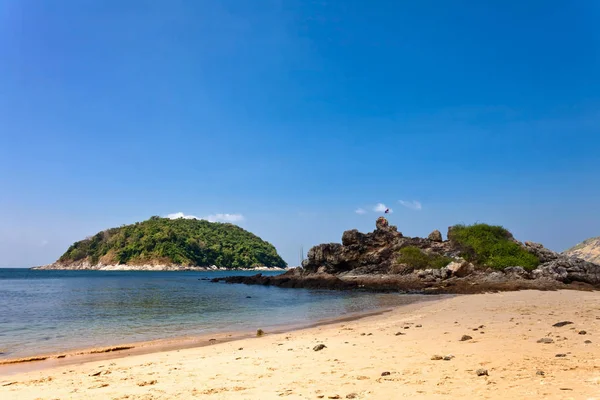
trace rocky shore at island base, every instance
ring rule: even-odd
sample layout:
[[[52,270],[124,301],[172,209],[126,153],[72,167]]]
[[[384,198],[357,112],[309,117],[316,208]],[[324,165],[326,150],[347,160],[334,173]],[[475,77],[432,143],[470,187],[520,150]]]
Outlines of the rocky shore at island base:
[[[426,238],[406,237],[384,218],[380,217],[373,232],[363,234],[357,230],[349,230],[343,233],[341,243],[320,244],[311,248],[301,267],[293,268],[282,274],[273,276],[258,274],[251,276],[232,276],[212,279],[216,282],[268,285],[289,288],[384,291],[393,291],[415,293],[474,293],[528,289],[552,290],[561,289],[594,290],[600,287],[600,265],[549,250],[540,244],[531,242],[522,243],[510,236],[511,240],[538,258],[540,263],[535,269],[528,269],[518,265],[507,267],[500,270],[474,264],[460,256],[465,249],[451,240],[443,240],[441,233],[435,230]],[[447,257],[451,261],[443,268],[426,268],[418,269],[398,262],[398,254],[401,249],[408,246],[417,248],[426,254]],[[453,228],[449,227],[448,237]]]
[[[92,264],[87,261],[81,261],[79,262],[71,262],[67,263],[57,262],[51,264],[30,268],[34,270],[84,270],[107,271],[198,271],[200,272],[215,271],[286,271],[286,269],[274,267],[269,267],[263,266],[239,269],[234,269],[215,266],[216,265],[202,267],[200,266],[188,266],[172,264],[144,264],[140,265],[118,264],[105,265],[100,263],[96,264]]]

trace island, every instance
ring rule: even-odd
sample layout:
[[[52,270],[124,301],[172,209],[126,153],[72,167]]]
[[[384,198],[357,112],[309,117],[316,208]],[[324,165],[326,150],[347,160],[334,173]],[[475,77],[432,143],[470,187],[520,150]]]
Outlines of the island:
[[[287,264],[280,256],[273,245],[250,232],[234,224],[213,222],[195,219],[172,219],[153,216],[148,220],[105,230],[71,245],[63,255],[54,263],[32,268],[38,269],[83,270],[206,270],[235,269],[274,270],[287,268]]]
[[[440,231],[435,230],[426,238],[404,236],[395,226],[389,224],[385,217],[379,217],[374,232],[362,233],[357,230],[343,232],[342,243],[326,243],[312,247],[302,265],[277,276],[258,274],[251,276],[233,276],[214,278],[212,282],[219,282],[270,285],[289,288],[342,289],[431,293],[478,293],[530,289],[546,290],[567,289],[592,290],[600,287],[600,265],[568,254],[556,253],[537,243],[517,241],[505,227],[480,223],[472,225],[457,225],[449,227],[445,241]]]

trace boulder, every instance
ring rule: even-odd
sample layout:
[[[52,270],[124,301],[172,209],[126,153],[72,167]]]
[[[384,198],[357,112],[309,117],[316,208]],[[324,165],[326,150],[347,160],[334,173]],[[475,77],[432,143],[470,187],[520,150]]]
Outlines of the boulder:
[[[355,229],[351,230],[349,230],[344,232],[342,236],[342,245],[345,246],[361,246],[363,245],[365,241],[364,234]]]
[[[439,230],[435,230],[429,234],[428,239],[435,242],[442,242],[443,240],[441,233]]]
[[[389,223],[387,219],[383,217],[379,217],[376,221],[376,229],[380,230],[384,230],[388,228],[389,227]]]
[[[516,267],[508,267],[504,269],[504,273],[509,276],[513,278],[520,279],[530,279],[531,277],[530,273],[522,267],[518,266]]]
[[[463,259],[459,259],[456,261],[454,261],[447,265],[445,268],[450,271],[451,275],[458,277],[464,277],[474,272],[475,268],[472,264]]]
[[[538,257],[541,263],[545,263],[546,262],[555,260],[560,257],[560,254],[552,251],[546,248],[541,244],[527,241],[524,246],[526,250]]]

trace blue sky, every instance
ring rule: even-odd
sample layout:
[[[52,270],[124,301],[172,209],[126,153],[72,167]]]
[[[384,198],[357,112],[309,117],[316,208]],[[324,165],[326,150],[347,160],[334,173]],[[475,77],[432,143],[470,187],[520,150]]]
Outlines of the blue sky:
[[[222,214],[240,215],[235,222],[273,243],[290,264],[297,265],[300,247],[340,240],[343,229],[373,230],[378,202],[393,209],[390,219],[405,235],[420,236],[456,223],[488,222],[506,225],[519,239],[538,241],[560,251],[588,237],[600,235],[600,27],[600,5],[594,1],[378,1],[299,1],[295,0],[213,1],[117,1],[65,0],[53,2],[0,0],[0,266],[30,266],[52,262],[73,242],[105,228],[175,213],[227,220]]]

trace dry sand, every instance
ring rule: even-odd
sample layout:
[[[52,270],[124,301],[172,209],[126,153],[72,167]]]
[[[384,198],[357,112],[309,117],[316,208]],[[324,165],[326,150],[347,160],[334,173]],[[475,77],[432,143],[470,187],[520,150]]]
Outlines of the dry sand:
[[[0,399],[207,399],[316,399],[320,398],[393,399],[409,398],[416,399],[600,399],[600,296],[594,292],[561,291],[555,292],[523,291],[506,293],[471,295],[400,307],[384,314],[281,334],[273,334],[203,347],[152,353],[9,375],[5,365],[0,371]],[[433,355],[452,356],[450,360],[432,360]],[[559,328],[551,326],[559,321],[573,321]],[[477,369],[487,369],[488,376],[477,376]],[[540,338],[552,339],[552,343],[537,343]],[[327,346],[319,351],[312,350],[319,343]],[[462,335],[470,335],[472,339],[461,341]]]

